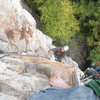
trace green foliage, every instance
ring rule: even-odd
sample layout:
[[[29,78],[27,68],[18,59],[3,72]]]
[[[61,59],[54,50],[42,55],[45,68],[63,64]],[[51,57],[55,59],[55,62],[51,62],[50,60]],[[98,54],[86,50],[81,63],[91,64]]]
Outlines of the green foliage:
[[[85,41],[88,47],[93,49],[90,50],[89,61],[90,59],[93,63],[94,62],[98,60],[100,61],[100,41],[100,0],[27,0],[27,2],[31,7],[31,8],[37,12],[38,12],[42,26],[42,31],[46,34],[54,39],[56,39],[56,44],[60,45],[66,43],[68,43],[70,40],[70,38],[76,35],[77,35],[78,39],[79,37],[81,41]]]
[[[58,41],[61,45],[62,44],[66,42],[68,43],[71,37],[73,37],[79,29],[78,22],[75,18],[73,10],[73,7],[71,2],[67,0],[35,0],[34,3],[35,4],[37,4],[39,6],[38,9],[42,14],[40,20],[41,18],[41,22],[43,26],[43,32],[50,36],[51,37],[57,40],[57,43]]]
[[[80,31],[78,34],[79,38],[80,37],[86,41],[86,42],[88,46],[88,47],[92,47],[93,48],[90,52],[89,59],[90,60],[93,62],[98,61],[100,61],[100,50],[99,52],[100,48],[100,1],[94,1],[96,2],[92,1],[86,0],[82,0],[79,2],[75,2],[74,7],[75,15],[78,21],[79,21]]]
[[[31,7],[33,6],[33,0],[26,0],[27,4]]]
[[[87,58],[93,62],[91,63],[94,63],[98,61],[100,61],[100,47],[99,49],[97,48],[96,48],[91,51],[90,52],[90,56]]]
[[[74,9],[75,7],[75,12],[77,20],[79,20],[80,24],[80,33],[86,41],[89,46],[94,46],[98,45],[98,43],[100,38],[100,34],[99,36],[100,32],[100,1],[96,2],[87,2],[87,0],[81,0],[81,2],[79,3],[75,3]]]

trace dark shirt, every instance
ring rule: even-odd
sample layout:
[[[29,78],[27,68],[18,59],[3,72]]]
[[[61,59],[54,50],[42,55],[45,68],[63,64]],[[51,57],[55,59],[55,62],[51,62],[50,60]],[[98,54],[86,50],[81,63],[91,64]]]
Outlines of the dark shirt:
[[[61,60],[61,59],[65,57],[66,53],[67,52],[61,52],[61,48],[63,47],[59,47],[51,49],[54,53],[55,57],[57,57],[57,60],[58,58],[60,62]]]

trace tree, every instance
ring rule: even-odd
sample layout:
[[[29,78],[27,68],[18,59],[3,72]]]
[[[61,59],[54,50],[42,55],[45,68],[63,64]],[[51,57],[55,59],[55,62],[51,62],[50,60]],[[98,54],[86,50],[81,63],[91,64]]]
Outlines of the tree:
[[[100,26],[100,1],[92,0],[93,1],[86,0],[82,0],[79,2],[75,1],[74,4],[75,15],[77,20],[79,21],[80,32],[78,34],[79,37],[81,37],[81,40],[86,41],[86,43],[89,49],[90,48],[91,48],[90,51],[89,58],[88,56],[89,60],[93,61],[91,62],[100,61],[100,55],[99,57],[100,53],[100,28],[99,30]]]
[[[100,48],[98,49],[99,48],[94,48],[94,49],[90,51],[90,56],[87,58],[89,59],[93,62],[91,63],[94,63],[98,61],[100,61]]]
[[[79,37],[81,41],[85,41],[90,51],[89,51],[90,53],[88,58],[93,62],[100,60],[98,55],[100,55],[100,19],[100,0],[27,0],[28,4],[32,7],[31,8],[37,12],[38,12],[42,26],[42,31],[46,34],[53,38],[54,39],[56,39],[56,45],[60,45],[66,43],[68,43],[70,40],[70,38],[76,35],[77,35],[78,39]],[[95,60],[94,58],[95,56]]]
[[[71,2],[67,0],[36,0],[32,3],[35,5],[37,5],[37,7],[41,14],[40,18],[42,25],[42,31],[46,34],[53,38],[54,39],[56,39],[56,44],[62,44],[67,43],[71,40],[69,39],[74,36],[77,32],[78,31],[79,31],[78,21],[75,18],[74,13],[73,6]]]

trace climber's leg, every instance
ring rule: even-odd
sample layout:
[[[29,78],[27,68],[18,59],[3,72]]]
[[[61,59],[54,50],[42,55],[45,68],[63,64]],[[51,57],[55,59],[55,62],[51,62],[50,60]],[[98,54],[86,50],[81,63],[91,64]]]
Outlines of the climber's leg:
[[[58,77],[53,77],[51,78],[50,79],[50,83],[52,87],[56,87],[65,88],[69,88],[72,87],[67,84],[66,83],[64,80]]]
[[[70,63],[70,60],[72,60],[72,58],[67,56],[65,56],[64,59],[66,63]]]
[[[56,88],[54,87],[43,90],[41,90],[32,94],[28,99],[29,100],[100,100],[94,93],[92,89],[88,87],[84,86],[78,86],[80,87],[68,88],[67,89],[61,88]]]
[[[28,99],[29,100],[100,100],[99,97],[97,97],[94,93],[92,89],[86,86],[79,86],[72,88],[67,88],[68,85],[65,83],[65,81],[60,78],[54,77],[50,79],[50,83],[52,86],[56,86],[57,87],[53,87],[43,90],[41,90],[32,94]],[[61,88],[56,88],[58,87],[63,87]]]

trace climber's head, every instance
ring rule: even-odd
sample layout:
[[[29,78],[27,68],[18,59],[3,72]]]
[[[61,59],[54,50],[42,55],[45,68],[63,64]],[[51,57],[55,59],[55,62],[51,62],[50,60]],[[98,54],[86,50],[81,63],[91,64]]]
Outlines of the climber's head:
[[[61,52],[66,52],[69,48],[66,44],[65,46],[61,48]]]

